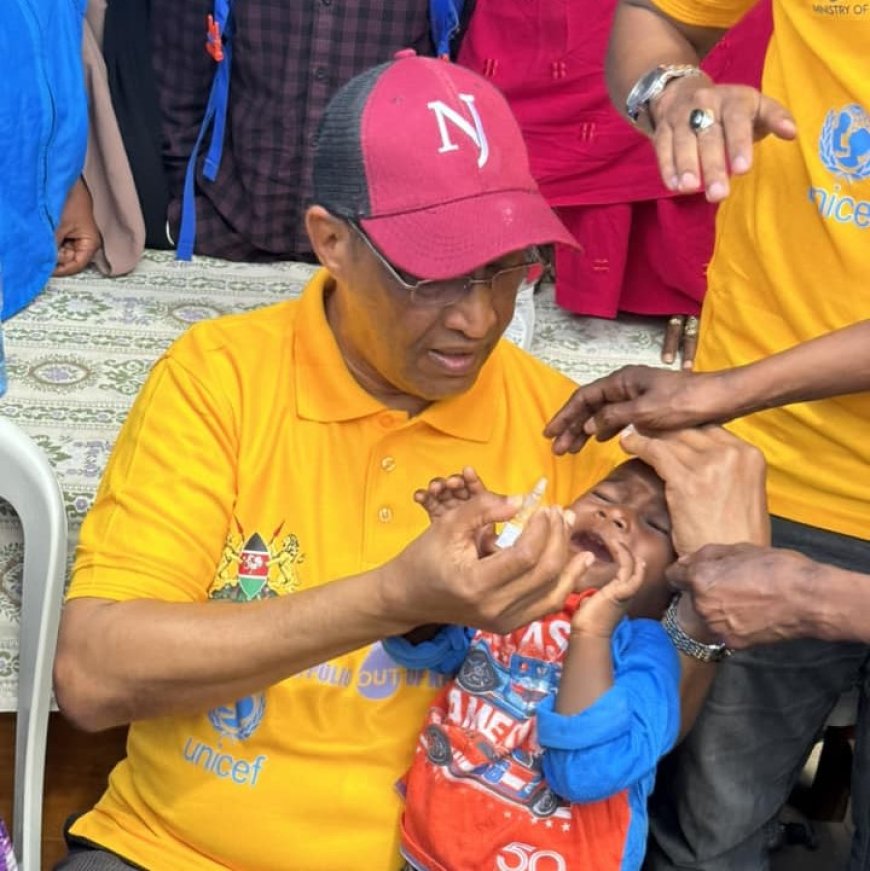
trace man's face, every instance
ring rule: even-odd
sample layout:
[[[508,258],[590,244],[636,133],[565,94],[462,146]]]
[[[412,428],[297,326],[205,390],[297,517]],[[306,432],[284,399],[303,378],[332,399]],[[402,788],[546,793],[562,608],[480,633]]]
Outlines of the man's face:
[[[633,556],[645,560],[644,585],[630,607],[631,614],[658,617],[669,595],[664,579],[664,570],[676,557],[671,538],[670,518],[665,499],[663,483],[649,467],[636,459],[618,467],[613,473],[576,500],[570,507],[575,514],[570,546],[576,551],[589,551],[596,557],[584,579],[599,588],[615,577],[617,570],[617,544],[624,544]]]
[[[355,245],[353,268],[335,290],[327,310],[337,340],[352,373],[365,389],[391,407],[403,409],[415,415],[433,401],[459,394],[469,389],[513,316],[516,297],[516,288],[497,289],[485,284],[475,284],[458,300],[448,305],[415,305],[408,291],[399,285],[362,242]],[[486,277],[500,270],[523,262],[522,252],[507,255],[475,271],[474,277]]]

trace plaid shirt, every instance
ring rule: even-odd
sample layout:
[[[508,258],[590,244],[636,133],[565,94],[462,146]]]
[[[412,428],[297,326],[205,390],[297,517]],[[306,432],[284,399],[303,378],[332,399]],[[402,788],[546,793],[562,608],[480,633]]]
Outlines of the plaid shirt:
[[[202,178],[201,167],[208,140],[200,153],[196,197],[197,227],[196,252],[236,260],[265,260],[310,258],[310,248],[304,228],[304,210],[310,202],[313,148],[321,116],[332,93],[360,71],[390,59],[397,50],[411,46],[420,54],[432,54],[427,0],[234,0],[235,27],[229,103],[222,161],[214,183]],[[207,0],[152,0],[151,15],[154,67],[162,113],[163,156],[171,195],[169,214],[173,239],[177,234],[185,168],[201,124],[214,72],[214,63],[205,50],[205,20],[213,5]]]

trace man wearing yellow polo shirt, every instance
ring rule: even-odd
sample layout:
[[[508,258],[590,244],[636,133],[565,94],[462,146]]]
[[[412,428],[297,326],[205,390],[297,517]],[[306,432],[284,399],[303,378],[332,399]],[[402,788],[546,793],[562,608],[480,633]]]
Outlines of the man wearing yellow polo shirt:
[[[663,179],[673,190],[694,191],[703,186],[710,201],[721,201],[696,363],[699,371],[723,370],[744,365],[870,317],[870,18],[866,5],[773,0],[774,29],[765,62],[762,89],[715,85],[697,70],[698,59],[751,4],[751,0],[622,0],[615,19],[608,64],[611,94],[629,118],[652,134]],[[869,655],[866,645],[804,640],[762,647],[732,657],[719,671],[707,704],[690,737],[665,763],[651,820],[650,869],[704,869],[708,871],[757,871],[768,867],[764,826],[776,817],[827,714],[842,691],[862,679]],[[851,572],[866,572],[870,561],[870,395],[855,394],[763,411],[732,423],[732,430],[763,450],[768,462],[774,543]],[[870,868],[870,761],[865,748],[857,757],[852,790],[855,831],[851,870]],[[785,383],[749,400],[746,407],[766,409],[802,392],[800,383]],[[858,748],[870,737],[870,708],[863,706]],[[838,391],[833,380],[814,395],[830,396]],[[824,608],[824,589],[819,589],[819,608]],[[835,627],[822,637],[837,638]]]
[[[480,562],[473,542],[477,526],[514,515],[516,505],[494,496],[485,515],[464,513],[446,532],[431,529],[411,494],[433,477],[471,463],[498,491],[523,494],[544,474],[551,505],[566,504],[601,472],[590,463],[554,457],[541,433],[548,415],[568,398],[573,384],[500,338],[512,315],[517,291],[540,270],[534,246],[571,238],[548,208],[531,178],[520,132],[498,90],[468,70],[434,60],[406,57],[357,77],[336,96],[322,126],[315,172],[316,200],[306,224],[323,269],[297,300],[195,326],[160,359],[125,423],[82,535],[60,637],[55,681],[60,708],[87,730],[131,722],[127,758],[116,767],[101,802],[72,825],[67,869],[123,868],[330,871],[397,869],[398,780],[410,762],[419,725],[440,681],[428,672],[407,671],[388,659],[378,640],[426,623],[459,623],[505,630],[560,608],[577,575],[562,513],[551,507],[534,516],[518,546]]]

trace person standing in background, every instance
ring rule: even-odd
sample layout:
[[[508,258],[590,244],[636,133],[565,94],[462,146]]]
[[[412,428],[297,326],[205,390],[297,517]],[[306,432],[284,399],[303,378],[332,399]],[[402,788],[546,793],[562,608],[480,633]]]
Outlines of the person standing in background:
[[[521,125],[529,150],[533,174],[551,205],[581,245],[581,251],[557,245],[555,261],[556,303],[577,314],[613,319],[620,312],[669,317],[662,362],[671,363],[682,349],[683,365],[691,368],[697,333],[697,320],[706,287],[706,267],[712,253],[715,209],[702,195],[676,196],[655,175],[655,157],[645,137],[625,122],[611,105],[604,76],[604,56],[616,3],[477,0],[458,53],[458,61],[488,78],[504,92]],[[769,2],[763,2],[728,33],[703,63],[714,79],[758,85],[771,26]]]
[[[232,58],[226,120],[219,170],[213,182],[202,176],[205,148],[200,151],[194,190],[196,221],[195,252],[238,261],[315,260],[304,227],[304,213],[312,198],[312,164],[318,126],[328,100],[342,84],[369,67],[390,60],[397,51],[412,47],[420,56],[433,54],[428,0],[368,0],[359,4],[334,0],[305,4],[259,1],[232,3]],[[206,109],[216,69],[216,59],[206,51],[206,19],[215,9],[211,0],[178,3],[173,0],[151,0],[150,17],[153,70],[162,129],[162,158],[168,186],[168,229],[170,248],[179,241],[185,173]]]
[[[865,319],[749,364],[710,372],[679,372],[644,366],[628,366],[581,386],[545,429],[557,454],[579,450],[588,438],[608,440],[630,424],[648,435],[714,422],[721,423],[768,408],[862,393],[870,416],[870,319]],[[764,548],[742,545],[706,547],[682,561],[668,574],[672,585],[689,592],[698,611],[710,629],[734,650],[798,637],[870,643],[870,576],[865,572],[849,571],[784,548]]]
[[[0,26],[0,142],[0,262],[3,278],[2,320],[9,318],[30,302],[44,287],[52,273],[69,276],[89,263],[100,244],[100,234],[94,222],[91,196],[81,178],[88,138],[88,117],[82,61],[84,0],[12,0],[5,4]]]
[[[71,276],[93,262],[103,275],[120,275],[134,269],[145,243],[144,225],[129,166],[109,95],[106,70],[101,51],[105,0],[11,0],[0,23],[0,142],[0,260],[4,282],[2,318],[7,319],[29,304],[46,285],[51,276]]]
[[[716,83],[697,69],[698,61],[752,4],[749,0],[622,0],[616,11],[608,58],[608,82],[614,103],[652,134],[660,175],[668,189],[689,193],[703,189],[710,202],[720,202],[715,253],[709,268],[697,359],[701,372],[736,369],[855,324],[870,317],[867,256],[870,225],[870,21],[857,6],[830,7],[787,0],[773,0],[773,27],[760,89]],[[766,826],[779,812],[822,725],[844,689],[863,686],[852,781],[854,834],[850,870],[867,869],[870,855],[870,719],[866,694],[867,644],[796,639],[732,655],[720,669],[696,726],[680,747],[666,759],[652,807],[650,870],[761,871],[768,868]],[[865,573],[870,562],[870,441],[867,436],[870,405],[866,391],[774,408],[733,421],[728,428],[762,450],[766,457],[774,544],[849,573]]]

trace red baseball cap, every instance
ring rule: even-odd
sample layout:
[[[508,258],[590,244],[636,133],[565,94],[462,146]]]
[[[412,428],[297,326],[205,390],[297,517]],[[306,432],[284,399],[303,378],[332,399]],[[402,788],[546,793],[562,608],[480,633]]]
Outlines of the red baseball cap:
[[[442,279],[465,274],[509,252],[555,241],[578,248],[576,241],[547,204],[530,172],[527,151],[519,126],[502,94],[488,81],[468,69],[438,59],[415,56],[412,52],[400,52],[395,60],[362,73],[343,86],[330,101],[320,127],[314,161],[314,200],[336,215],[358,222],[382,254],[396,267],[420,279]]]

